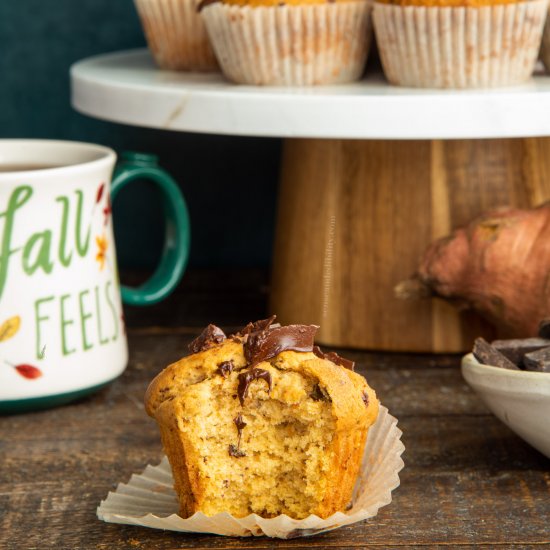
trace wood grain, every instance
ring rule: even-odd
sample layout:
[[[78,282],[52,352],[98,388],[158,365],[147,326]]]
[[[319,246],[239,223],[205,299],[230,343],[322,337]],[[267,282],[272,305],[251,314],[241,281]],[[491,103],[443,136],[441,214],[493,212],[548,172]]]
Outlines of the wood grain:
[[[529,206],[550,198],[550,138],[524,139],[425,141],[390,141],[294,139],[285,141],[272,280],[271,311],[278,314],[284,323],[299,322],[321,324],[320,341],[330,345],[397,351],[461,352],[471,348],[474,337],[481,335],[490,338],[495,336],[492,328],[470,312],[459,312],[452,306],[437,299],[403,301],[394,296],[394,286],[414,273],[420,255],[431,241],[466,223],[485,210],[503,206]]]
[[[185,333],[196,332],[196,326],[205,326],[212,322],[221,326],[240,327],[251,319],[259,319],[266,315],[266,306],[268,298],[268,274],[266,269],[199,269],[195,268],[186,272],[175,294],[167,300],[147,307],[125,306],[126,325],[148,332],[179,331]],[[131,272],[122,274],[122,284],[137,286],[147,279],[148,274]]]
[[[162,323],[187,295],[182,293],[158,309],[154,321],[164,326],[163,330],[146,331],[147,310],[142,310],[142,319],[129,315],[130,365],[123,375],[104,391],[74,404],[48,411],[1,417],[0,425],[0,548],[110,549],[114,548],[145,549],[206,548],[216,549],[331,548],[408,548],[419,547],[486,548],[509,547],[525,548],[550,542],[547,520],[550,509],[550,462],[522,441],[491,415],[462,381],[456,355],[411,355],[351,351],[342,354],[355,360],[383,402],[398,419],[406,449],[400,487],[394,493],[394,501],[371,520],[308,539],[277,541],[264,538],[243,539],[175,533],[100,522],[95,515],[96,506],[116,484],[161,458],[162,453],[156,425],[143,411],[143,396],[148,383],[160,369],[186,353],[186,345],[201,328],[192,329],[193,317],[185,319],[190,327],[183,332]],[[202,295],[204,301],[197,311],[210,310],[213,318],[217,316],[216,307],[222,292]],[[258,302],[263,300],[263,293],[257,293]]]

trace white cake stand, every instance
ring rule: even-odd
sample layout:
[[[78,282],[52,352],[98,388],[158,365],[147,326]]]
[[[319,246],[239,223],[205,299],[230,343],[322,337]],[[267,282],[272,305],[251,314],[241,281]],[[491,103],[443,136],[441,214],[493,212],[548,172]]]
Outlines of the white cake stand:
[[[403,89],[388,85],[381,74],[368,74],[363,81],[347,85],[300,88],[251,87],[228,83],[221,75],[166,72],[156,68],[146,49],[93,57],[75,64],[71,70],[73,106],[80,112],[105,120],[175,131],[292,138],[285,140],[274,261],[271,306],[282,322],[300,322],[320,324],[319,341],[333,345],[405,351],[462,351],[470,345],[472,337],[488,330],[481,321],[436,300],[402,301],[394,296],[393,287],[413,272],[419,256],[431,240],[445,234],[488,208],[504,205],[528,206],[550,198],[550,139],[550,81],[550,77],[539,75],[524,85],[505,89],[477,91],[446,91]]]

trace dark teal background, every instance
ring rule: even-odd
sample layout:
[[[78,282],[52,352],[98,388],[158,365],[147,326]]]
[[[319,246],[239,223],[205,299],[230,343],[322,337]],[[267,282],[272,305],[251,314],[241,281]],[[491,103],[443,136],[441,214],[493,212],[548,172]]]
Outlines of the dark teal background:
[[[280,140],[177,133],[151,130],[98,121],[76,113],[70,106],[69,66],[74,62],[91,55],[146,46],[132,0],[0,0],[0,137],[67,139],[100,143],[113,147],[116,151],[134,150],[158,154],[161,163],[179,182],[190,209],[192,231],[191,266],[266,266],[270,260],[272,245],[280,147]],[[114,217],[119,260],[122,268],[151,267],[155,262],[161,245],[163,232],[160,203],[148,184],[144,183],[123,193],[116,203]]]

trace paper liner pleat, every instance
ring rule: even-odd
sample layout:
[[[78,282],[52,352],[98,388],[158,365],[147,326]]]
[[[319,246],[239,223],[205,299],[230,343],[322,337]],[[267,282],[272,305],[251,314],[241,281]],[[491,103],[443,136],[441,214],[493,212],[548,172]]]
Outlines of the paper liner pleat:
[[[547,71],[550,72],[550,16],[548,16],[544,27],[541,46],[540,53],[540,57]]]
[[[228,79],[238,83],[258,85],[309,85],[347,82],[359,79],[363,74],[371,38],[371,0],[360,0],[348,2],[307,5],[297,5],[246,7],[216,3],[205,7],[201,13],[222,70]]]
[[[375,4],[373,11],[374,28],[385,75],[391,83],[402,86],[437,88],[484,88],[520,84],[530,78],[536,61],[547,11],[548,0],[533,0],[521,3],[478,7],[424,7]]]
[[[98,518],[107,522],[137,525],[175,531],[238,536],[264,535],[280,538],[291,538],[324,532],[375,516],[380,508],[390,503],[392,491],[399,486],[399,472],[404,466],[401,456],[405,448],[400,440],[402,433],[397,427],[397,421],[382,405],[377,420],[369,430],[359,475],[354,489],[351,509],[345,512],[338,512],[326,519],[313,515],[301,520],[296,520],[284,515],[268,519],[252,514],[244,518],[235,518],[226,512],[210,517],[198,512],[186,519],[177,516],[178,501],[173,488],[173,480],[168,459],[164,458],[158,466],[148,465],[142,473],[133,475],[127,484],[120,483],[115,492],[110,492],[97,509]]]
[[[205,71],[217,70],[218,66],[204,24],[197,11],[196,0],[134,0],[144,31],[150,49],[157,64],[162,68],[174,70]]]

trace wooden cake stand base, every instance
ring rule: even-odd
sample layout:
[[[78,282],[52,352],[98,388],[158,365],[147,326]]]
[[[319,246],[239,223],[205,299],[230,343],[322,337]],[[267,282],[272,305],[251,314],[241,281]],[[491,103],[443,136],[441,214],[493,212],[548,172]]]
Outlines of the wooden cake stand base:
[[[321,139],[289,139],[285,141],[272,280],[271,311],[277,314],[282,323],[311,323],[321,325],[317,339],[326,345],[398,351],[431,352],[462,352],[468,350],[476,336],[494,337],[493,328],[470,312],[459,312],[452,306],[438,299],[403,301],[394,295],[394,286],[414,273],[420,256],[431,241],[466,223],[485,210],[501,206],[527,207],[550,199],[550,138],[509,139],[400,141]]]

